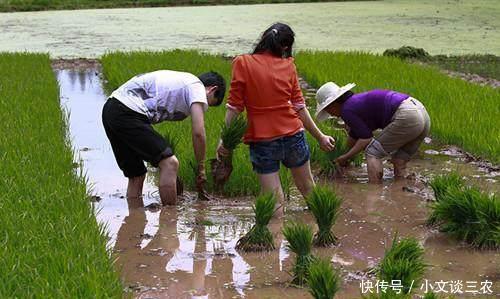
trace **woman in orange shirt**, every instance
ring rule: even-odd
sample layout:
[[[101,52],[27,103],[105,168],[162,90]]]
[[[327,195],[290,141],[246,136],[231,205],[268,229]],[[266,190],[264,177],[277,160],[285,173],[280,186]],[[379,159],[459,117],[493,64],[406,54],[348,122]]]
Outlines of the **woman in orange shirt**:
[[[282,216],[284,197],[280,182],[279,171],[280,163],[290,169],[295,183],[302,195],[307,196],[314,186],[309,160],[310,154],[308,145],[305,139],[304,128],[316,138],[323,150],[328,151],[334,149],[334,139],[322,133],[314,123],[305,105],[305,101],[300,88],[296,69],[292,55],[292,48],[294,41],[294,33],[288,25],[281,23],[276,23],[267,29],[262,35],[252,54],[238,56],[233,60],[231,85],[227,105],[226,122],[227,126],[240,113],[247,110],[248,127],[244,137],[244,142],[249,145],[251,162],[261,184],[262,192],[273,191],[277,196],[280,207],[276,212],[276,216]],[[227,151],[221,144],[217,150],[220,155],[228,155]]]

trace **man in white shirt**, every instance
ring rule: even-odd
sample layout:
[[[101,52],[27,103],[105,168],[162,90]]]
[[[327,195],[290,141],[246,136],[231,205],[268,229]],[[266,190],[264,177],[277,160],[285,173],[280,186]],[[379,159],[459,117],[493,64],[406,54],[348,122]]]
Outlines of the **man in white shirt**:
[[[197,77],[189,73],[165,70],[137,75],[122,85],[111,94],[103,108],[102,117],[105,130],[112,147],[118,165],[128,179],[127,197],[129,201],[142,206],[142,190],[146,172],[145,161],[160,169],[159,192],[163,205],[175,205],[177,196],[176,181],[179,163],[170,146],[161,135],[154,130],[152,125],[164,121],[179,121],[191,116],[192,124],[192,136],[194,152],[198,166],[197,187],[199,192],[203,190],[206,179],[204,163],[206,148],[206,139],[204,123],[204,114],[209,106],[217,106],[222,103],[226,88],[225,81],[222,76],[214,72],[205,73]]]

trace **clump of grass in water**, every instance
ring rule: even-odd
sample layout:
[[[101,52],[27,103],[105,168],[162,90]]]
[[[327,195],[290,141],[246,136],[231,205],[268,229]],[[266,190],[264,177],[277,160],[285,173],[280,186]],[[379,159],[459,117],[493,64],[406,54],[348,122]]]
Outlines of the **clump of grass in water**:
[[[311,229],[308,225],[300,223],[287,224],[283,229],[283,234],[288,243],[287,248],[296,254],[296,259],[293,268],[293,276],[292,283],[302,286],[306,283],[309,273],[309,267],[314,258],[311,253],[313,242],[313,233]]]
[[[239,239],[236,245],[236,250],[251,251],[257,251],[272,250],[275,248],[272,234],[269,230],[267,226],[273,215],[276,202],[276,199],[273,193],[266,193],[268,194],[261,195],[257,197],[253,210],[255,214],[255,224],[246,235]]]
[[[211,171],[216,188],[220,190],[227,181],[228,181],[233,169],[232,155],[237,146],[242,142],[242,138],[247,128],[247,121],[244,116],[240,114],[235,118],[232,121],[229,125],[223,124],[222,129],[221,137],[223,145],[230,153],[226,156],[218,155],[216,159],[211,159]]]
[[[376,269],[378,278],[387,282],[395,280],[401,281],[401,285],[403,286],[402,293],[409,294],[412,286],[419,284],[423,277],[426,267],[423,257],[424,253],[424,249],[419,244],[415,238],[404,238],[398,241],[397,234],[393,240],[391,248],[387,250],[384,257]],[[388,295],[392,294],[393,290],[387,291]]]
[[[337,240],[331,230],[337,218],[342,201],[333,190],[325,186],[317,185],[313,190],[306,200],[308,206],[315,218],[318,226],[318,231],[314,237],[314,244],[318,246],[327,246],[336,244]]]
[[[309,287],[309,291],[312,296],[316,299],[332,299],[340,288],[341,280],[337,272],[333,268],[331,264],[328,260],[320,259],[316,259],[309,265],[309,275],[307,279],[307,283]]]
[[[496,195],[489,195],[474,187],[467,187],[465,188],[455,187],[447,190],[441,198],[431,206],[432,211],[429,219],[433,220],[438,226],[440,230],[450,235],[459,240],[468,243],[477,248],[486,248],[496,249],[500,248],[500,198]]]
[[[446,193],[451,187],[460,187],[464,186],[464,182],[462,178],[456,173],[452,173],[444,175],[440,175],[436,177],[429,183],[434,193],[436,201],[439,201]]]

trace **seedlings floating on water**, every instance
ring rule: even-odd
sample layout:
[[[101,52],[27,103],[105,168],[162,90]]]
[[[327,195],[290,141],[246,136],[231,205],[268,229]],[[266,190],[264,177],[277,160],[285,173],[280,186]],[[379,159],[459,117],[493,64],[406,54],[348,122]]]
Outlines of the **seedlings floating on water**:
[[[311,253],[313,242],[313,233],[311,229],[308,225],[300,223],[287,224],[283,229],[283,234],[288,243],[287,248],[296,254],[296,260],[292,270],[293,274],[292,283],[302,286],[307,282],[309,267],[314,258]]]
[[[253,208],[255,215],[255,224],[246,235],[239,239],[236,245],[236,250],[251,251],[259,251],[272,250],[275,248],[272,234],[269,230],[267,226],[273,215],[276,202],[276,199],[273,193],[268,193],[257,197],[255,204]]]
[[[331,264],[328,260],[320,259],[316,259],[312,261],[309,267],[309,275],[307,279],[307,283],[309,287],[309,291],[312,296],[316,299],[332,299],[340,288],[341,280],[337,272],[333,268]]]
[[[308,206],[315,218],[318,226],[318,231],[314,237],[314,245],[319,246],[327,246],[336,244],[337,239],[331,231],[333,226],[334,225],[338,215],[342,201],[333,190],[325,186],[317,185],[308,197],[306,201]]]

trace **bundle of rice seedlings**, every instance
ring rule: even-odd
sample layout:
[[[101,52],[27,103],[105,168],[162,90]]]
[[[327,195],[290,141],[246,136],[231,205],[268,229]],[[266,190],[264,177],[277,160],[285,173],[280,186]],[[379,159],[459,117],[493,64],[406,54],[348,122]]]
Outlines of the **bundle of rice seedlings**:
[[[229,125],[223,124],[222,129],[221,137],[223,145],[230,153],[225,156],[221,155],[217,155],[217,158],[211,160],[211,171],[215,185],[217,190],[220,190],[229,178],[233,168],[232,161],[232,154],[238,145],[242,142],[242,138],[247,128],[247,121],[244,116],[240,114],[235,118],[232,121]]]
[[[293,274],[292,283],[302,286],[307,282],[309,267],[314,258],[311,253],[313,242],[313,233],[311,229],[308,225],[300,223],[287,224],[283,229],[283,234],[288,243],[287,248],[296,254],[296,260],[292,270]]]
[[[317,185],[313,190],[306,200],[308,207],[314,216],[318,227],[318,231],[314,237],[314,245],[319,246],[327,246],[336,244],[337,240],[331,230],[336,221],[342,201],[333,190],[325,186]]]
[[[322,152],[320,157],[319,162],[321,169],[321,174],[329,177],[337,175],[338,171],[340,170],[339,165],[335,164],[335,160],[339,157],[349,151],[349,147],[347,143],[348,138],[344,130],[334,129],[325,129],[326,133],[335,138],[335,146],[334,150],[327,152]],[[356,166],[360,166],[362,162],[363,158],[361,154],[357,154],[353,159],[352,158],[350,163]]]
[[[485,193],[474,187],[466,188],[452,188],[448,190],[442,198],[431,206],[432,212],[430,217],[435,219],[438,224],[441,231],[449,234],[453,237],[461,241],[468,243],[477,248],[487,248],[496,249],[500,248],[500,198],[494,194],[490,195]]]
[[[429,183],[434,193],[436,201],[439,201],[451,187],[460,187],[464,186],[464,182],[462,178],[457,173],[453,172],[453,173],[442,175],[436,177]]]
[[[279,171],[281,186],[286,200],[290,200],[293,181],[293,179],[291,173],[287,168],[284,167],[279,169],[281,170]]]
[[[275,248],[272,234],[269,230],[267,226],[273,215],[276,202],[277,201],[273,193],[266,193],[268,194],[261,195],[257,197],[255,204],[253,208],[255,215],[255,225],[251,228],[249,232],[239,239],[236,245],[236,250],[251,251],[257,251],[272,250]]]
[[[409,294],[411,290],[412,286],[419,286],[426,268],[423,257],[424,253],[424,249],[421,247],[416,239],[411,237],[398,240],[397,234],[393,240],[391,248],[385,252],[385,256],[379,264],[376,270],[378,279],[388,282],[395,280],[401,281],[402,289],[402,294]],[[388,290],[388,293],[392,293],[392,290]]]
[[[307,283],[309,287],[309,291],[314,299],[332,299],[340,288],[341,281],[339,275],[333,268],[331,264],[328,260],[320,259],[316,259],[309,265],[309,275],[307,279]]]

